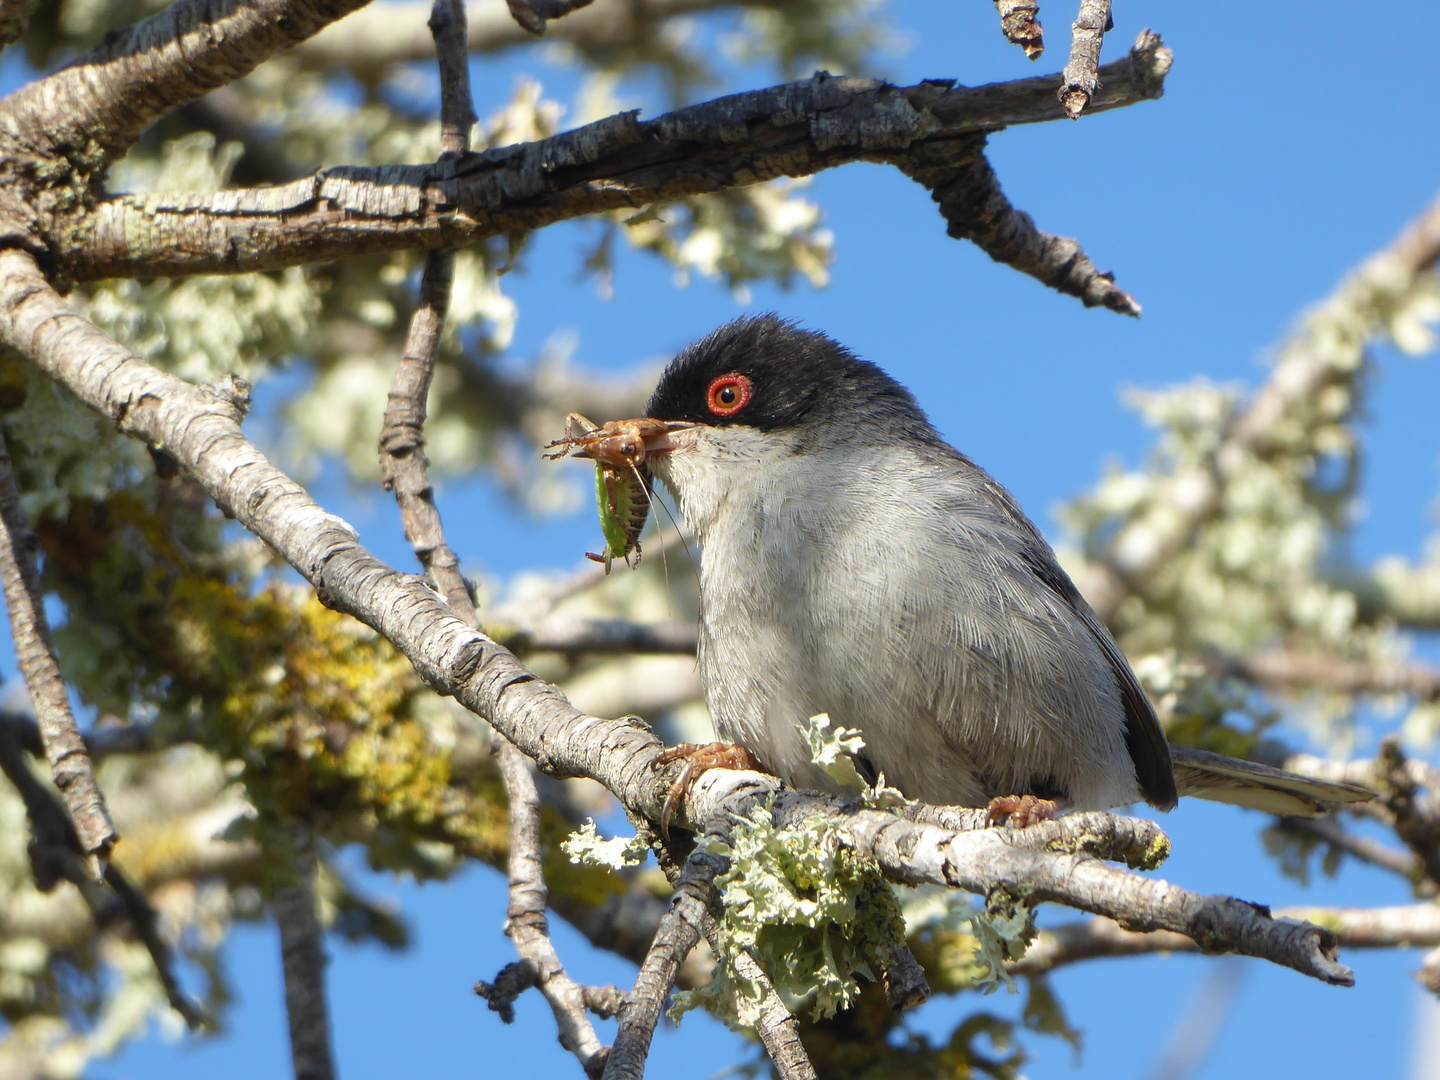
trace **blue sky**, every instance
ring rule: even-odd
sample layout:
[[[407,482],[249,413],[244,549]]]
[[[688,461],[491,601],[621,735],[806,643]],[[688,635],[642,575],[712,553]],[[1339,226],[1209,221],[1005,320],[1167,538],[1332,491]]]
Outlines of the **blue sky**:
[[[578,333],[577,363],[611,370],[666,356],[720,322],[748,310],[775,310],[830,333],[908,384],[948,438],[994,473],[1053,535],[1052,507],[1092,483],[1107,460],[1141,461],[1150,435],[1118,399],[1122,387],[1166,385],[1198,375],[1255,385],[1267,351],[1304,306],[1326,295],[1354,263],[1392,238],[1440,189],[1440,130],[1429,95],[1440,58],[1440,4],[1407,7],[1402,39],[1384,13],[1331,2],[1241,8],[1141,3],[1118,6],[1104,59],[1117,58],[1145,25],[1160,31],[1177,56],[1164,99],[1101,116],[1004,132],[991,139],[991,159],[1011,199],[1047,230],[1073,236],[1146,307],[1139,322],[1084,308],[949,238],[927,193],[891,169],[857,165],[819,176],[811,188],[838,240],[828,289],[756,287],[747,306],[708,281],[677,292],[667,266],[622,251],[612,300],[576,280],[584,226],[556,227],[536,239],[523,270],[505,280],[522,309],[514,349],[530,356],[557,330]],[[371,889],[397,898],[411,919],[417,946],[399,957],[337,942],[331,972],[340,1073],[350,1080],[415,1073],[577,1075],[538,996],[521,1002],[517,1025],[505,1029],[470,996],[469,986],[510,960],[501,878],[479,868],[440,888],[369,878]],[[1419,953],[1351,954],[1359,984],[1342,991],[1257,962],[1239,962],[1244,977],[1215,1052],[1194,1076],[1406,1076],[1419,994],[1411,978]],[[1059,974],[1055,985],[1087,1042],[1079,1060],[1059,1040],[1031,1038],[1030,1077],[1145,1077],[1214,961],[1183,957],[1093,963]],[[1435,527],[1440,366],[1381,353],[1366,437],[1366,514],[1353,543],[1359,557],[1418,552]],[[1302,886],[1280,876],[1262,850],[1257,815],[1189,802],[1164,819],[1176,850],[1162,876],[1187,886],[1273,904],[1379,905],[1408,902],[1408,890],[1385,875],[1346,863],[1339,878]],[[150,1040],[91,1070],[96,1078],[283,1075],[288,1069],[276,937],[268,928],[239,931],[226,954],[240,995],[227,1035],[191,1049]],[[1069,7],[1043,8],[1051,51],[1034,66],[998,35],[992,4],[905,0],[883,9],[910,47],[887,62],[897,82],[944,76],[972,84],[1058,70],[1068,43]],[[596,534],[592,513],[546,523],[515,515],[486,479],[454,481],[439,491],[452,542],[472,569],[502,575],[531,566],[571,565]],[[658,1036],[650,1075],[706,1077],[752,1051],[712,1022],[692,1014],[681,1030]],[[359,527],[371,548],[401,567],[411,565],[389,502],[326,481],[317,494]],[[476,98],[482,116],[507,96],[520,72],[533,69],[551,94],[566,99],[575,81],[530,50],[475,64]],[[1023,1000],[1005,995],[933,1002],[911,1023],[937,1035],[977,1008],[1017,1017]],[[628,984],[633,973],[558,929],[559,950],[578,978]],[[775,81],[771,73],[745,72],[752,85]],[[20,77],[7,58],[0,86]]]

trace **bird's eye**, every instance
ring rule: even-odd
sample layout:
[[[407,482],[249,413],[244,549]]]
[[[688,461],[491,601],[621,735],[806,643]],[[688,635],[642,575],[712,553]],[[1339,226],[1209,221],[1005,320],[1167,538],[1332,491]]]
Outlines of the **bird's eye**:
[[[752,394],[752,382],[747,376],[737,373],[732,373],[715,378],[711,383],[707,391],[706,403],[710,412],[718,416],[731,416],[738,412],[750,401]]]

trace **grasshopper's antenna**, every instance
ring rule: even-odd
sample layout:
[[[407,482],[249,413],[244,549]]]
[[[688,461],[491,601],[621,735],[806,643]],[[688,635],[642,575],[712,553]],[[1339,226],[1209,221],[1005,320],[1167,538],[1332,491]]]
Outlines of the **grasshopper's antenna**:
[[[698,584],[699,574],[699,569],[684,533],[666,503],[661,499],[655,499],[647,487],[647,496],[652,507],[659,507],[670,521],[676,537],[680,541],[690,563]],[[657,515],[656,520],[657,535],[661,529],[660,521]],[[662,563],[664,560],[665,546],[662,541]]]

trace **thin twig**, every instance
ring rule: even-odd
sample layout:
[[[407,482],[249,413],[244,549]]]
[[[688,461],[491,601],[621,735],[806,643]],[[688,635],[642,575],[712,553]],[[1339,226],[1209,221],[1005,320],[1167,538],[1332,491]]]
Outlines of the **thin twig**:
[[[681,965],[701,937],[704,920],[710,906],[715,877],[727,868],[728,860],[698,845],[688,857],[675,887],[675,893],[639,972],[627,1003],[620,1013],[618,1031],[604,1071],[604,1080],[640,1080],[656,1026]]]
[[[1072,26],[1072,42],[1068,61],[1062,74],[1063,84],[1057,94],[1069,118],[1077,120],[1101,87],[1098,76],[1099,60],[1104,34],[1113,28],[1110,0],[1081,0],[1079,12]]]
[[[1039,9],[1037,0],[994,0],[1001,20],[1002,31],[1008,41],[1023,48],[1028,59],[1034,61],[1042,55],[1044,50],[1043,28],[1038,19]]]
[[[800,1039],[798,1021],[783,1002],[763,966],[751,950],[742,950],[729,959],[737,973],[759,993],[760,999],[757,1011],[756,1032],[774,1064],[780,1080],[816,1080],[816,1072]],[[700,926],[715,958],[723,955],[719,939],[719,921],[723,916],[723,899],[713,887],[709,893],[709,905]],[[659,865],[673,886],[677,886],[684,866],[678,862],[674,845],[652,843]],[[632,816],[638,830],[658,840],[658,835],[649,824]]]
[[[509,904],[506,929],[522,959],[521,964],[532,972],[532,981],[550,1004],[562,1046],[575,1055],[589,1077],[599,1076],[606,1066],[606,1051],[586,1013],[601,1010],[604,1003],[616,1004],[623,995],[613,988],[583,988],[568,976],[548,934],[547,891],[542,872],[540,844],[540,803],[527,758],[506,739],[504,752],[496,753],[510,805]]]
[[[196,1031],[208,1025],[208,1018],[199,1005],[183,992],[173,970],[173,955],[169,946],[159,932],[157,913],[144,893],[138,888],[112,863],[106,870],[105,880],[124,905],[136,935],[149,953],[169,1003],[185,1020],[190,1030]]]
[[[496,639],[518,654],[547,651],[575,654],[665,654],[694,655],[697,644],[697,629],[693,622],[638,623],[620,619],[602,619],[550,616],[525,626],[495,630]]]
[[[1276,649],[1213,664],[1217,672],[1242,678],[1271,687],[1303,690],[1316,689],[1345,694],[1407,694],[1419,700],[1434,700],[1440,697],[1440,668],[1420,662],[1390,663],[1354,659],[1326,652]]]
[[[469,626],[478,629],[479,621],[456,557],[446,540],[423,452],[427,396],[437,358],[453,278],[454,252],[447,250],[428,253],[417,307],[387,406],[379,447],[385,485],[395,493],[408,541],[450,608]],[[538,987],[552,1007],[562,1045],[579,1059],[588,1076],[598,1076],[605,1062],[604,1048],[588,1018],[585,990],[568,977],[548,934],[547,897],[540,857],[540,803],[527,758],[504,736],[496,732],[491,745],[505,785],[510,807],[509,908],[506,930],[522,960],[506,968],[493,987],[482,983],[476,988],[508,1022],[513,997],[531,985]],[[474,117],[468,74],[466,15],[462,0],[435,0],[430,22],[439,63],[441,86],[441,162],[458,159],[467,151]],[[590,999],[599,1006],[616,995],[594,991]]]
[[[1423,878],[1425,868],[1423,860],[1416,854],[1395,849],[1373,840],[1350,833],[1331,817],[1311,818],[1281,818],[1278,827],[1285,832],[1306,839],[1318,841],[1362,861],[1391,871],[1420,886],[1428,884],[1430,889],[1421,889],[1424,895],[1435,895],[1435,883]]]
[[[731,958],[736,972],[761,994],[756,1027],[756,1032],[774,1064],[779,1080],[817,1080],[817,1074],[800,1038],[798,1020],[786,1007],[759,961],[747,948]],[[713,921],[707,918],[707,936],[714,942],[711,928]]]
[[[52,775],[74,825],[92,877],[100,881],[118,836],[96,782],[94,768],[73,715],[44,612],[44,600],[35,559],[35,539],[23,509],[3,431],[0,431],[0,581],[3,585],[18,662],[27,686]]]
[[[333,1080],[334,1072],[324,974],[327,960],[314,889],[317,865],[313,836],[304,824],[292,827],[292,868],[295,880],[276,889],[270,903],[280,931],[286,1007],[296,1080]]]
[[[87,876],[77,835],[67,811],[53,793],[30,772],[24,760],[24,733],[19,726],[0,722],[0,772],[11,782],[25,805],[32,836],[29,853],[36,888],[48,894],[61,879],[75,884],[96,925],[106,926],[120,914],[128,916],[135,935],[147,949],[170,1004],[194,1031],[208,1023],[202,1008],[182,991],[175,973],[172,951],[159,933],[157,914],[143,891],[135,887],[113,863],[106,866],[104,880],[111,888],[107,895]],[[35,936],[25,934],[23,928],[5,927],[14,937]],[[119,901],[119,911],[115,910],[114,899]]]

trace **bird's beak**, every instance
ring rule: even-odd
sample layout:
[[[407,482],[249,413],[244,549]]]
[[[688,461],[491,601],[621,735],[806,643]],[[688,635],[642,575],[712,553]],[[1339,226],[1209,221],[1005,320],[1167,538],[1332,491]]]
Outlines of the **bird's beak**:
[[[672,440],[670,436],[677,432],[695,427],[694,423],[675,421],[677,422],[664,422],[664,429],[653,434],[647,434],[644,439],[645,450],[647,455],[668,453],[679,448],[679,444]]]

